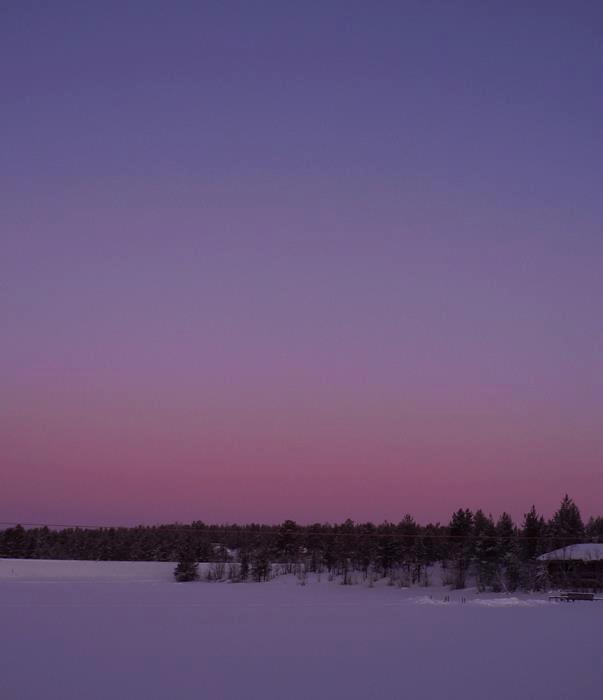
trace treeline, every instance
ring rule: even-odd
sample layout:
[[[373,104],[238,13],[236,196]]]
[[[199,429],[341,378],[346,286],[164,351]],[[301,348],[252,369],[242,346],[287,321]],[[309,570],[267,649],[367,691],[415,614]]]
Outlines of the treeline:
[[[214,562],[216,571],[223,571],[228,564],[229,577],[239,580],[269,578],[275,563],[283,570],[304,575],[309,572],[324,572],[349,584],[358,576],[373,580],[384,577],[399,585],[429,584],[428,568],[437,561],[442,563],[446,583],[460,589],[473,582],[482,590],[534,589],[546,585],[536,561],[540,554],[566,545],[583,542],[603,542],[603,517],[591,518],[585,525],[574,501],[566,496],[551,520],[546,520],[532,508],[518,526],[506,512],[495,521],[481,510],[458,509],[447,524],[420,525],[408,514],[399,523],[355,523],[299,525],[289,519],[278,526],[257,525],[209,525],[199,521],[186,525],[181,524],[124,528],[86,528],[10,527],[0,532],[0,556],[16,558],[141,561],[180,561],[181,580],[194,576],[196,561]]]

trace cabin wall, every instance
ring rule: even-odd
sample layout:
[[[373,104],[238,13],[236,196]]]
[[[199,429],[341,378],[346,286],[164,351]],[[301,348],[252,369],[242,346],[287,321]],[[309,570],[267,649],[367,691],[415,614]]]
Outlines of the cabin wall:
[[[556,588],[566,589],[587,590],[597,592],[603,590],[603,561],[558,560],[547,562],[547,571],[551,585]]]

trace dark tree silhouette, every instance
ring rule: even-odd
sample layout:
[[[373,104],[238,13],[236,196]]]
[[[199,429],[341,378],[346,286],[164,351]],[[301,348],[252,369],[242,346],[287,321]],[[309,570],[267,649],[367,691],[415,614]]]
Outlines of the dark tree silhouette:
[[[174,571],[174,576],[177,582],[188,582],[198,580],[198,565],[191,547],[184,547],[181,552],[177,565]]]

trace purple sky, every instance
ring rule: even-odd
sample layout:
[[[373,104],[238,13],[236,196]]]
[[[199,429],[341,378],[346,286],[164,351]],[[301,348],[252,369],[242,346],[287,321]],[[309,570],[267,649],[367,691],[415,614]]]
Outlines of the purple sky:
[[[0,261],[0,520],[121,523],[201,519],[208,521],[398,519],[408,510],[421,520],[446,520],[460,506],[521,515],[532,503],[549,516],[567,490],[586,514],[600,513],[603,500],[603,89],[603,5],[599,2],[165,2],[41,3],[13,0],[0,7],[0,234],[3,240]]]

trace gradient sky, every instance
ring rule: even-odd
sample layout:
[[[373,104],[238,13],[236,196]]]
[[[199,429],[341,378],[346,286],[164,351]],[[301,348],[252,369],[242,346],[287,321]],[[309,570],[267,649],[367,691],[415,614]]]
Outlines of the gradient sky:
[[[567,490],[586,515],[603,511],[603,4],[599,2],[435,2],[287,2],[35,2],[12,0],[0,6],[0,321],[0,521],[123,523],[173,521],[384,520],[411,512],[421,521],[446,520],[460,506],[521,515],[532,503],[549,516]]]

